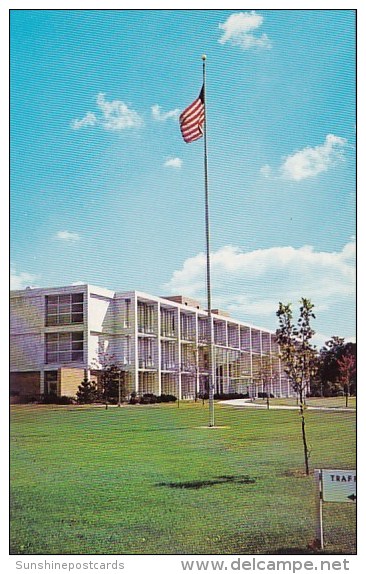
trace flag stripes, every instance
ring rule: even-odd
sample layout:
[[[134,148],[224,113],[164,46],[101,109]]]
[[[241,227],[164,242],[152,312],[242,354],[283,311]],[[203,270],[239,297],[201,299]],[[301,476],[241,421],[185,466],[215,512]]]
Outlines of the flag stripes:
[[[184,140],[186,143],[190,143],[202,137],[203,135],[203,126],[205,118],[204,95],[204,90],[203,86],[198,97],[198,98],[182,112],[179,119],[181,132]]]

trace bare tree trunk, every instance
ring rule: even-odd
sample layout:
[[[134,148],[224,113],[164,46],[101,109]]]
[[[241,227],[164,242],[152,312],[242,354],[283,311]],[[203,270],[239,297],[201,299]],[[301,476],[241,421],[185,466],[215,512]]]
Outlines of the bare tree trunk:
[[[349,390],[348,390],[349,388],[347,383],[346,388],[346,408],[348,408],[348,402],[349,394]]]
[[[304,406],[302,394],[300,391],[300,412],[301,416],[302,436],[303,446],[304,452],[304,456],[306,475],[310,475],[309,466],[309,458],[310,452],[307,445],[305,419]]]

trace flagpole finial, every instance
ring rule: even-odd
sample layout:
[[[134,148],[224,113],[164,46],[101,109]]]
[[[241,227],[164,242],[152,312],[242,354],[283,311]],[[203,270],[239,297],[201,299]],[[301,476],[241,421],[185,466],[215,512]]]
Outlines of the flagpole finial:
[[[202,56],[202,60],[205,61],[207,57],[206,54],[203,54]]]

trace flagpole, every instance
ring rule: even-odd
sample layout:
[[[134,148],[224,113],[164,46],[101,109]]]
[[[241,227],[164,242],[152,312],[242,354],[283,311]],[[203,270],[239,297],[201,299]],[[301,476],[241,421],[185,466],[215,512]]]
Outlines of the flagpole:
[[[213,327],[211,305],[211,289],[210,266],[210,236],[209,213],[208,169],[207,138],[207,111],[206,88],[206,55],[202,55],[203,67],[203,97],[205,110],[204,131],[204,173],[205,195],[205,221],[206,243],[206,276],[208,325],[208,347],[209,369],[209,427],[214,427],[214,398],[215,372],[213,346]]]

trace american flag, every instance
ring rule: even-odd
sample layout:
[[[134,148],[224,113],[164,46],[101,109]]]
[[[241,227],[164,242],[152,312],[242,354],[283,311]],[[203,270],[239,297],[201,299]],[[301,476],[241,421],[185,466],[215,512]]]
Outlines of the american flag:
[[[186,143],[190,143],[202,137],[203,135],[203,126],[205,118],[204,95],[204,90],[203,86],[198,97],[198,98],[182,112],[179,119],[181,132],[184,140]]]

